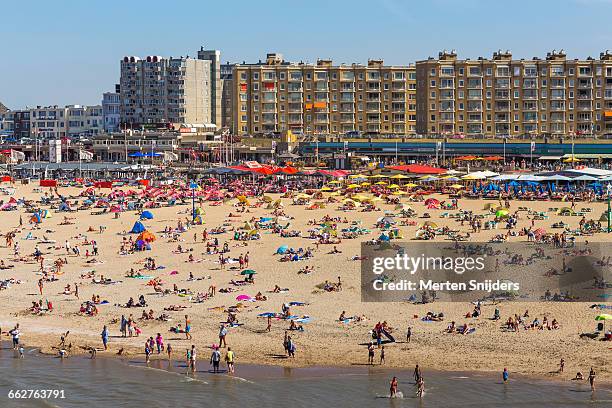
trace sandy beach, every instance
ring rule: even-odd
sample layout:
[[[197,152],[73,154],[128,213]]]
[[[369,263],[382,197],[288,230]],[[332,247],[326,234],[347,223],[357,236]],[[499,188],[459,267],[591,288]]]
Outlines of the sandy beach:
[[[82,346],[101,347],[100,333],[106,324],[110,331],[109,351],[98,351],[104,355],[115,355],[119,349],[144,357],[143,346],[146,339],[161,332],[166,344],[172,344],[175,358],[183,358],[186,350],[194,343],[205,361],[208,357],[207,347],[218,342],[219,325],[227,319],[226,309],[239,303],[235,298],[242,293],[252,296],[259,292],[268,297],[265,301],[243,302],[236,316],[241,326],[228,329],[227,341],[236,354],[238,363],[292,366],[349,366],[366,364],[369,332],[378,321],[388,321],[398,341],[385,345],[386,366],[407,368],[415,365],[438,370],[502,371],[503,366],[516,373],[570,379],[579,371],[586,373],[594,366],[601,381],[612,374],[610,343],[579,338],[580,333],[593,331],[596,325],[594,318],[599,312],[588,307],[594,302],[504,302],[495,306],[485,305],[479,318],[464,318],[474,305],[438,302],[432,304],[390,303],[362,303],[360,291],[360,261],[350,259],[360,254],[360,242],[378,237],[380,231],[373,225],[386,209],[394,212],[395,204],[376,203],[381,211],[338,211],[339,203],[328,204],[326,208],[307,210],[305,205],[292,205],[292,199],[281,199],[291,230],[301,231],[302,237],[284,238],[267,230],[260,229],[261,239],[245,242],[233,240],[233,232],[207,236],[209,241],[217,237],[221,247],[227,241],[232,258],[249,252],[249,268],[256,271],[255,284],[235,287],[228,282],[242,279],[238,265],[230,264],[221,270],[217,254],[207,255],[201,232],[220,226],[239,228],[253,217],[273,217],[272,210],[262,206],[248,208],[248,213],[237,214],[234,199],[219,206],[203,203],[204,225],[196,225],[180,235],[178,243],[162,235],[165,227],[176,227],[178,221],[190,216],[191,205],[152,208],[154,219],[142,221],[157,237],[151,250],[120,255],[121,241],[139,217],[135,211],[122,212],[118,219],[111,213],[91,215],[97,209],[66,213],[49,210],[51,217],[32,225],[23,208],[0,213],[0,232],[5,233],[16,229],[20,255],[31,255],[38,244],[48,268],[59,258],[68,260],[56,282],[45,282],[42,297],[38,291],[39,263],[14,261],[13,249],[0,242],[0,258],[13,267],[0,271],[0,279],[14,278],[22,282],[0,292],[0,322],[3,338],[16,323],[20,324],[23,343],[54,354],[62,333],[69,330],[74,352],[83,352]],[[349,227],[354,220],[372,232],[354,239],[344,239],[336,246],[342,253],[330,254],[334,245],[319,245],[307,238],[308,220],[319,220],[326,215],[348,219],[339,228]],[[160,269],[141,273],[161,278],[163,289],[181,288],[206,293],[213,284],[217,290],[216,296],[197,304],[173,293],[159,296],[143,279],[125,278],[126,271],[141,269],[146,257],[153,257]],[[273,318],[271,331],[266,333],[267,319],[256,316],[265,312],[280,312],[282,303],[303,302],[304,306],[292,307],[292,314],[311,317],[304,330],[290,332],[297,348],[296,358],[284,358],[283,335],[290,322]],[[131,314],[138,320],[144,308],[124,308],[117,306],[145,294],[148,305],[144,310],[169,314],[171,321],[137,320],[142,333],[139,337],[121,338],[117,318]],[[504,332],[500,328],[507,318],[528,310],[531,317],[558,319],[559,330]],[[564,207],[567,203],[544,201],[514,201],[510,210],[523,206],[539,212],[549,212],[549,218],[535,221],[535,226],[552,231],[552,224],[561,220],[573,229],[577,228],[581,216],[559,216],[548,211],[552,207]],[[421,202],[408,203],[416,212],[415,225],[398,226],[405,240],[414,238],[424,212],[431,214],[430,221],[466,232],[469,226],[460,226],[456,219],[440,217],[448,210],[430,210]],[[314,257],[300,262],[280,262],[276,250],[281,244],[296,248],[312,248]],[[94,294],[109,303],[98,306],[99,315],[91,317],[79,314],[80,303],[91,298]],[[478,330],[469,336],[442,333],[451,319],[459,325],[467,321]],[[33,186],[17,185],[13,197],[39,200],[46,190]],[[576,209],[588,208],[585,218],[597,220],[607,208],[606,203],[576,203]],[[184,334],[169,333],[169,327],[184,323],[184,315],[189,315],[192,325],[193,340],[186,340]],[[458,208],[484,214],[485,201],[460,198]],[[34,316],[29,310],[33,301],[52,300],[54,311]],[[107,285],[96,284],[80,275],[92,270],[119,283]],[[471,234],[470,240],[484,242],[504,230],[484,230]],[[86,241],[96,240],[99,252],[96,264],[87,263],[86,250],[92,251],[92,245],[82,245]],[[429,311],[444,312],[445,322],[423,322],[420,318]],[[316,287],[326,281],[337,282],[340,275],[343,290],[327,292]],[[349,316],[365,316],[367,320],[345,323],[337,321],[343,310]],[[75,187],[58,187],[63,196],[77,196],[84,189]],[[592,242],[611,241],[612,234],[600,233],[585,238]],[[72,246],[81,245],[81,256],[66,253],[65,240]],[[76,282],[79,288],[79,298],[62,292],[68,283],[73,289]],[[531,226],[531,220],[523,216],[518,221],[517,229]],[[490,320],[496,306],[501,309],[501,321]],[[412,341],[406,344],[405,335],[407,326],[412,327]],[[566,361],[563,374],[555,374],[561,358]],[[171,305],[186,306],[183,311],[163,311]],[[306,265],[315,267],[311,274],[297,274]],[[526,236],[509,237],[509,242],[526,242]],[[276,285],[289,291],[270,294]],[[220,293],[220,288],[236,288],[232,293]],[[69,225],[61,225],[65,216],[71,218]],[[440,200],[448,200],[447,196],[435,195]],[[179,244],[185,252],[176,254]],[[197,280],[188,280],[191,271]],[[43,243],[44,237],[56,243]],[[18,227],[21,215],[24,227]],[[24,239],[31,232],[34,239]],[[196,261],[188,262],[191,253]]]

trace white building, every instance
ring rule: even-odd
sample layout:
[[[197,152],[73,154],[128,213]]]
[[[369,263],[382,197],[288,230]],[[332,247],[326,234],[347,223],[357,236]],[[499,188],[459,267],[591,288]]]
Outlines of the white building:
[[[96,135],[102,132],[104,127],[103,110],[101,105],[86,106],[76,105],[71,105],[66,107],[67,115],[68,136],[72,138],[86,137]]]
[[[118,131],[120,127],[120,94],[116,92],[107,92],[103,94],[102,105],[103,112],[104,130],[105,132],[110,133]]]
[[[39,106],[30,110],[30,135],[35,138],[52,139],[58,139],[66,137],[68,129],[67,116],[67,109],[63,107],[59,107],[57,105],[44,107]]]

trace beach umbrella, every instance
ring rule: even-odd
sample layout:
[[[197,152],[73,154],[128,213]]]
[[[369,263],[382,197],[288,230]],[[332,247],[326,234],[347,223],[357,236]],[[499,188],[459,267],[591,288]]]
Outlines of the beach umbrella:
[[[390,189],[395,189],[400,188],[400,186],[396,184],[392,184],[387,187]]]
[[[438,228],[438,226],[435,222],[431,221],[425,221],[427,222],[423,223],[422,227]]]
[[[364,179],[368,177],[367,176],[362,174],[353,174],[355,175],[350,175],[347,177],[354,179],[360,178]]]
[[[500,209],[496,211],[495,216],[498,218],[507,218],[509,214],[509,210],[505,209]]]
[[[418,185],[414,183],[409,183],[405,185],[407,188],[411,188],[418,187]]]
[[[401,174],[397,174],[390,177],[392,179],[405,179],[409,178],[408,176]]]
[[[248,276],[252,275],[257,274],[256,271],[255,271],[251,269],[246,269],[242,271],[241,272],[240,274],[244,276]]]
[[[462,185],[458,184],[453,184],[455,185],[451,185],[450,188],[457,189],[462,189],[463,187]]]
[[[376,174],[378,175],[368,176],[371,178],[388,178],[389,176],[381,174]]]
[[[329,187],[324,187],[320,189],[320,191],[325,192],[333,191],[333,189]]]
[[[237,301],[247,301],[252,299],[252,297],[250,296],[245,294],[241,294],[242,295],[238,295],[236,298]]]
[[[349,189],[353,189],[361,187],[357,184],[351,184],[346,187]]]
[[[343,184],[339,181],[337,180],[333,180],[328,183],[329,184]]]
[[[388,183],[384,181],[378,181],[380,182],[376,182],[375,185],[385,185]]]
[[[601,314],[595,317],[596,322],[597,321],[603,321],[604,323],[604,329],[605,327],[605,321],[608,320],[612,320],[612,315],[608,314]]]
[[[535,234],[536,239],[539,239],[546,234],[546,232],[544,228],[539,228],[534,231],[534,236]]]
[[[582,161],[574,156],[571,156],[563,160],[564,163],[572,163],[578,162]]]
[[[361,185],[363,187],[367,187],[371,185],[371,183],[367,182],[362,182]]]

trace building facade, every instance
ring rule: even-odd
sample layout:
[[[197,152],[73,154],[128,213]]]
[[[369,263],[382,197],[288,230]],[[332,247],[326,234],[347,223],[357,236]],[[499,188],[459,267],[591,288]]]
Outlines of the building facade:
[[[56,106],[48,106],[44,107],[40,106],[29,110],[30,127],[30,135],[28,136],[38,139],[58,139],[67,137],[68,127],[68,116],[67,118],[68,108]]]
[[[175,58],[167,58],[156,56],[149,56],[144,59],[133,57],[123,57],[121,64],[120,97],[120,119],[121,123],[133,128],[152,126],[169,126],[173,124],[193,123],[204,124],[211,124],[211,62],[207,60],[202,60],[185,57]]]
[[[494,53],[492,59],[460,60],[455,52],[440,52],[437,59],[431,58],[416,63],[417,97],[417,133],[424,135],[474,135],[506,137],[535,136],[598,135],[612,133],[612,54],[608,52],[601,53],[599,59],[590,58],[585,60],[568,59],[562,50],[548,53],[545,59],[515,60],[509,51]]]
[[[222,93],[221,70],[221,55],[219,50],[206,50],[202,46],[198,53],[198,59],[208,61],[210,62],[210,87],[211,119],[210,123],[216,124],[217,128],[222,128],[222,108],[221,103]]]
[[[311,134],[344,134],[352,132],[375,134],[414,134],[416,130],[416,76],[414,66],[385,66],[382,60],[369,60],[367,65],[333,65],[331,60],[318,60],[316,64],[292,63],[284,61],[280,54],[268,54],[265,62],[235,65],[233,72],[233,129],[236,134],[264,134],[289,130]]]
[[[14,112],[9,110],[0,113],[0,136],[8,138],[12,138],[14,135]]]
[[[235,130],[233,124],[233,100],[234,96],[233,77],[234,64],[226,63],[228,64],[222,64],[220,68],[221,96],[221,128],[233,131]]]
[[[115,132],[120,129],[120,92],[104,92],[102,100],[103,122],[104,131],[108,133]]]

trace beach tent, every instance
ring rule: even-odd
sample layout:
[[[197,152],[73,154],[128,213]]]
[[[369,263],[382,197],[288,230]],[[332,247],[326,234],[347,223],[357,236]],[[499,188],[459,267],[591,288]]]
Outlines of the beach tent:
[[[38,213],[36,213],[31,217],[30,222],[35,223],[37,224],[42,222],[42,219],[40,214]]]
[[[202,216],[198,215],[194,218],[193,223],[197,225],[202,225],[204,222]]]
[[[252,224],[248,221],[246,221],[242,227],[241,229],[246,230],[253,230],[254,228]]]
[[[286,245],[284,245],[277,248],[276,253],[277,254],[286,254],[289,249],[290,248]]]
[[[383,242],[385,241],[389,241],[390,239],[388,235],[384,234],[385,233],[381,234],[378,238],[378,240]]]
[[[153,214],[150,211],[146,210],[141,213],[140,218],[142,220],[146,219],[149,220],[154,218]]]
[[[133,233],[137,233],[139,234],[147,230],[146,229],[146,228],[140,221],[136,221],[133,226],[132,230],[129,232]]]
[[[50,211],[46,210],[43,210],[40,212],[41,218],[51,218],[51,216],[52,216]]]

